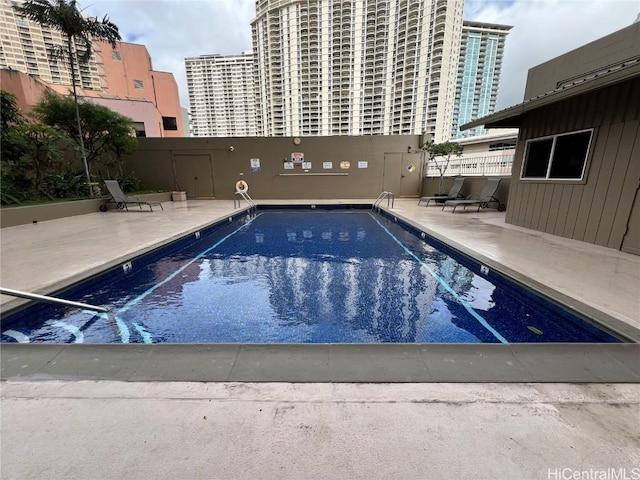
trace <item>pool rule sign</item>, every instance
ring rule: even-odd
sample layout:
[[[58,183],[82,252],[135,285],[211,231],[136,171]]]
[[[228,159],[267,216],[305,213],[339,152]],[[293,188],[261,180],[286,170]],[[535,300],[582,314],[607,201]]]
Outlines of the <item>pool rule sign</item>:
[[[292,152],[291,155],[291,161],[295,167],[301,167],[303,166],[304,158],[304,153],[302,152]]]

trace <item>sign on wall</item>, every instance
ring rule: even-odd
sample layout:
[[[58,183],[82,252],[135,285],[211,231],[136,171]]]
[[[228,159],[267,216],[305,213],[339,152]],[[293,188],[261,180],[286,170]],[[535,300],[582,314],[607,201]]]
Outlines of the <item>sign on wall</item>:
[[[292,152],[291,157],[291,161],[295,164],[302,164],[304,161],[304,153],[302,152]]]
[[[261,170],[260,163],[260,159],[258,158],[252,158],[251,160],[250,158],[251,170],[253,172],[258,172]]]
[[[294,163],[292,162],[284,162],[284,169],[289,170],[293,170],[294,168]]]
[[[302,164],[302,168],[306,170],[311,169],[312,167],[312,163],[310,162],[303,162]]]
[[[360,169],[364,169],[368,168],[368,161],[359,161],[358,164],[358,168]]]
[[[343,169],[349,169],[350,167],[350,162],[348,161],[344,161],[340,162],[340,168]]]
[[[323,162],[323,169],[333,169],[332,162]]]

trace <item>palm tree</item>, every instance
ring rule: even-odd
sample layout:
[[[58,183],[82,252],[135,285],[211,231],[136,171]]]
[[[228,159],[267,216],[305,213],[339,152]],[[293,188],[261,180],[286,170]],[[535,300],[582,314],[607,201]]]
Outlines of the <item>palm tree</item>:
[[[66,39],[66,45],[52,52],[53,56],[67,57],[70,66],[77,124],[81,150],[89,192],[93,196],[92,190],[89,184],[91,183],[80,118],[76,87],[76,62],[80,64],[87,64],[93,53],[93,40],[99,40],[108,41],[114,49],[117,41],[121,40],[118,27],[105,16],[102,20],[84,17],[77,4],[77,0],[27,0],[21,5],[13,7],[18,14],[43,26],[61,32]]]

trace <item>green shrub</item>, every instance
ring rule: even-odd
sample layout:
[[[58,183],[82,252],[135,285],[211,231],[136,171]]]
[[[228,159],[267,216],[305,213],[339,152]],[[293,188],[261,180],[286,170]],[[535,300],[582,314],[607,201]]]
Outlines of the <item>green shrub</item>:
[[[142,184],[140,180],[136,176],[134,171],[130,174],[124,176],[118,180],[120,185],[123,192],[134,192],[142,190]]]
[[[1,185],[0,194],[0,203],[4,205],[11,204],[18,204],[27,199],[33,194],[34,182],[27,174],[28,163],[21,161],[14,164],[10,164],[3,162],[0,174],[0,181]]]
[[[64,198],[86,196],[87,190],[85,182],[84,173],[80,172],[66,171],[68,172],[46,174],[43,180],[43,185],[46,191],[57,198]]]

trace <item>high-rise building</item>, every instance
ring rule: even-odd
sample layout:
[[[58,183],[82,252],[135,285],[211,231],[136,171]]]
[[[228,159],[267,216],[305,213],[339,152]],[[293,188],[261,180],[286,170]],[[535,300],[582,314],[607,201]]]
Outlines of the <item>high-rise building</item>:
[[[137,136],[179,137],[184,135],[182,116],[180,109],[178,88],[173,73],[154,71],[149,53],[144,45],[118,42],[115,49],[107,42],[98,41],[93,44],[93,54],[86,64],[76,65],[76,83],[78,97],[104,105],[115,111],[133,119]],[[22,4],[24,0],[0,0],[0,69],[4,70],[3,79],[7,85],[11,85],[21,105],[29,108],[40,99],[36,95],[48,88],[64,95],[68,95],[72,80],[68,60],[52,54],[55,49],[66,45],[61,33],[19,16],[12,7]],[[12,73],[27,74],[27,78]]]
[[[483,127],[479,127],[461,132],[459,126],[492,113],[495,109],[506,36],[512,27],[504,25],[463,21],[462,35],[456,87],[455,102],[451,138],[464,138],[487,133]]]
[[[307,135],[430,134],[435,141],[448,140],[451,132],[464,0],[257,0],[256,5],[256,18],[251,22],[256,65],[255,76],[258,135],[270,136]]]
[[[257,135],[256,126],[254,79],[254,53],[250,51],[239,55],[205,55],[185,59],[193,136],[253,136]]]
[[[71,85],[71,71],[67,60],[53,55],[53,51],[61,47],[66,49],[66,42],[60,32],[40,25],[22,17],[12,7],[22,5],[23,0],[0,0],[0,24],[1,28],[0,41],[0,68],[11,69],[37,76],[48,83],[66,85]],[[81,66],[76,61],[76,85],[86,89],[99,90],[104,86],[104,79],[99,72],[95,61],[91,61]]]

